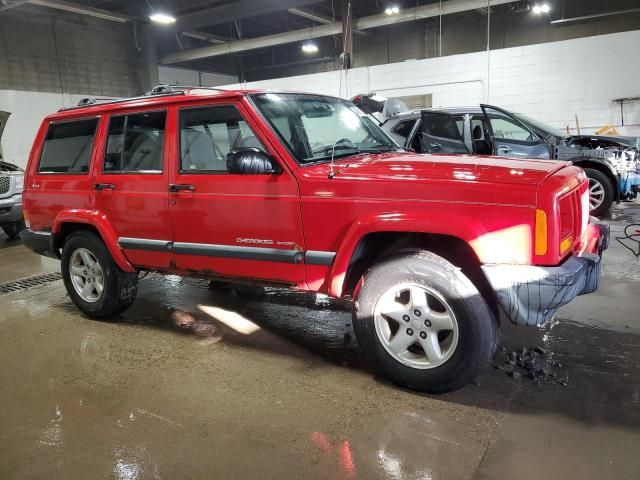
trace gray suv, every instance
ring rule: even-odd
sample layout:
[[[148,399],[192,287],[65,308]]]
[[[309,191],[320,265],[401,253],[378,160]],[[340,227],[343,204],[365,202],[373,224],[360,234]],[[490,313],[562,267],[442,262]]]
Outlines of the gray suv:
[[[0,111],[0,226],[9,237],[11,239],[18,238],[20,231],[24,229],[24,223],[22,211],[22,195],[24,180],[24,171],[16,165],[3,161],[3,156],[1,144],[1,140],[5,125],[11,113]]]
[[[387,119],[381,127],[401,146],[422,153],[490,155],[515,158],[533,158],[565,160],[584,168],[590,182],[591,214],[598,216],[606,214],[614,201],[634,199],[640,192],[640,138],[589,136],[581,135],[571,136],[555,128],[524,115],[510,112],[495,106],[481,105],[477,107],[470,107],[439,109],[424,109],[401,113]]]

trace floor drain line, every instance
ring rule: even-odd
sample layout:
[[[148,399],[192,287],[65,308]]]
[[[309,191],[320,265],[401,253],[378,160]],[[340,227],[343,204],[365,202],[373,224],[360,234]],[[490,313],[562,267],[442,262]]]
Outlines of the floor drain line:
[[[32,288],[49,284],[62,278],[61,272],[53,272],[55,273],[50,273],[26,278],[0,284],[0,294],[11,293],[26,290]]]

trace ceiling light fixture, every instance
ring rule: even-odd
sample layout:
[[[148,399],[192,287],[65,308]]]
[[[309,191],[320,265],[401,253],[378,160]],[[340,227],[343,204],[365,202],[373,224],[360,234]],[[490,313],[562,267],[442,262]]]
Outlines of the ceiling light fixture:
[[[390,6],[386,8],[384,12],[387,15],[395,15],[399,13],[400,9],[398,6]]]
[[[551,9],[550,5],[546,3],[542,3],[544,4],[534,4],[532,8],[532,12],[537,15],[550,13]]]
[[[318,47],[314,42],[310,41],[306,42],[302,45],[302,51],[309,54],[316,53],[319,51]]]
[[[169,14],[163,13],[153,13],[153,14],[149,16],[150,20],[153,22],[163,24],[171,24],[175,23],[176,19],[175,17]]]

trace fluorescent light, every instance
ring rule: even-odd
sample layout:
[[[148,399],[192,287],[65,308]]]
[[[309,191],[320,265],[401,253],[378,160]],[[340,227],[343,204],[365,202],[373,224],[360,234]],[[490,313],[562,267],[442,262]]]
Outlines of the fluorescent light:
[[[393,15],[398,14],[400,10],[398,6],[390,6],[386,8],[384,12],[387,15]]]
[[[150,20],[156,23],[165,24],[170,24],[175,23],[176,19],[176,18],[169,14],[161,13],[153,13],[150,17],[149,16]]]
[[[549,13],[551,9],[549,5],[545,3],[545,4],[542,5],[541,8],[542,13]]]
[[[317,53],[319,49],[318,50],[318,46],[313,42],[309,41],[305,43],[301,47],[304,53]]]
[[[537,15],[541,14],[541,8],[538,4],[534,5],[532,9],[533,13]]]

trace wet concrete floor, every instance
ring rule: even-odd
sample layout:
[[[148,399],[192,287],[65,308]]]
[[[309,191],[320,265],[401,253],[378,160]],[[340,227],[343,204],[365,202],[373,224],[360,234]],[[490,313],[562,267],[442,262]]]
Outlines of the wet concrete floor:
[[[541,329],[504,325],[501,345],[505,351],[540,346],[555,363],[558,382],[536,385],[528,378],[513,379],[500,370],[490,368],[476,384],[443,396],[422,395],[391,385],[366,368],[351,328],[349,311],[327,299],[269,289],[263,298],[208,290],[204,281],[152,275],[141,281],[137,303],[118,320],[110,322],[88,321],[72,306],[60,282],[0,297],[0,479],[233,479],[237,478],[372,479],[640,479],[640,261],[615,241],[605,257],[603,283],[598,293],[578,299],[560,311],[555,321]],[[58,269],[58,263],[28,253],[19,243],[0,238],[0,283]],[[628,223],[640,222],[640,208],[624,205],[613,213],[612,228],[617,236]]]

